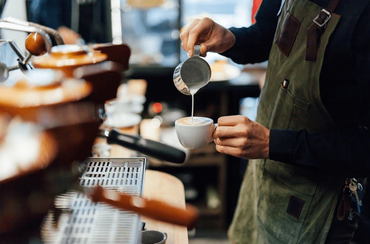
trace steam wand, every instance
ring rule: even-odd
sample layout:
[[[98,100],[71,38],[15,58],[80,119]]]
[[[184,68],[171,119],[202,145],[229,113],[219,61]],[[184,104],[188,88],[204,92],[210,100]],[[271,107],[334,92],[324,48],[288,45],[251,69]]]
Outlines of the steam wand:
[[[29,52],[29,54],[25,57],[13,41],[8,41],[10,46],[18,57],[18,65],[7,67],[5,63],[0,62],[0,82],[4,81],[9,77],[9,72],[13,70],[20,69],[23,71],[33,69],[33,65],[28,64],[33,54],[34,55],[38,56],[47,52],[49,53],[51,49],[51,42],[50,38],[47,33],[43,30],[34,26],[30,26],[28,22],[21,21],[13,18],[6,18],[0,20],[0,29],[5,29],[24,32],[31,32],[26,41],[26,47]]]

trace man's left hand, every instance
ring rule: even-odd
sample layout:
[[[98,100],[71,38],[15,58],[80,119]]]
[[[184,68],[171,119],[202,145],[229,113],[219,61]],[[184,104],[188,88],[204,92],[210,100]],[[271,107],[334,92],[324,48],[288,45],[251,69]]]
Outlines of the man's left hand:
[[[234,116],[230,116],[220,117],[218,120],[218,126],[213,134],[214,141],[216,145],[216,150],[221,153],[231,155],[237,157],[251,159],[260,159],[269,157],[269,140],[270,130],[258,123],[250,120],[248,117],[238,115]]]

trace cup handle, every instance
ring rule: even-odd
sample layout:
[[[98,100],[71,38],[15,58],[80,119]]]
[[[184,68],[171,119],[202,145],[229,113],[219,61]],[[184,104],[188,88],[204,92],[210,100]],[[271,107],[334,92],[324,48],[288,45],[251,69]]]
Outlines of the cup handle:
[[[200,45],[195,45],[194,48],[194,52],[193,56],[200,56]]]
[[[210,139],[209,143],[213,141],[214,139],[213,138],[213,134],[216,129],[218,126],[217,122],[216,124],[215,122],[214,126],[211,138]]]

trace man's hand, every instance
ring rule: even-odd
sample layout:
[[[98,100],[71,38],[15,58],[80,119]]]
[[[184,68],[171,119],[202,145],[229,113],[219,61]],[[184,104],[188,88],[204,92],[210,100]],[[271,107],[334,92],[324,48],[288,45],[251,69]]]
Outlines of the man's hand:
[[[270,130],[258,123],[250,120],[249,118],[239,115],[231,116],[220,117],[218,120],[218,126],[213,134],[214,141],[216,145],[216,150],[221,153],[231,155],[237,157],[249,159],[264,159],[269,157],[269,138]]]
[[[200,44],[201,46],[200,52],[202,56],[205,56],[208,51],[220,53],[225,51],[232,47],[235,43],[235,38],[234,34],[227,29],[216,23],[209,18],[204,18],[202,19],[197,19],[187,26],[181,31],[180,37],[182,42],[181,47],[190,55],[188,56],[193,56],[193,50],[195,44]]]

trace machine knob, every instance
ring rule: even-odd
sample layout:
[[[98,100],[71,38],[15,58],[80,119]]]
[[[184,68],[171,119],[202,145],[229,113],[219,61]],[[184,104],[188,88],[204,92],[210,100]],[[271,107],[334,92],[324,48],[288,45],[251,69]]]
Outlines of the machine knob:
[[[25,47],[31,55],[38,56],[45,54],[47,52],[45,44],[43,39],[41,35],[37,33],[30,33],[26,39],[25,43]]]

